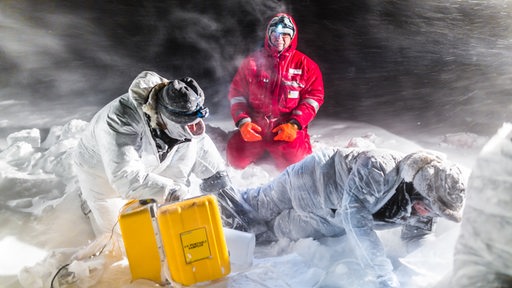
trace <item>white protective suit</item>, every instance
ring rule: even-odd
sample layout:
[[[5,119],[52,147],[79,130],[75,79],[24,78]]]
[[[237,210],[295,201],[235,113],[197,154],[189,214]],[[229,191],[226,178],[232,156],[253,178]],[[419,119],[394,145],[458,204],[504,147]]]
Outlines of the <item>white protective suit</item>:
[[[412,196],[416,190],[413,185],[423,187],[421,192],[434,202],[451,193],[445,193],[443,187],[450,187],[457,195],[452,210],[434,205],[440,214],[457,222],[457,216],[462,206],[464,189],[461,172],[457,167],[447,166],[438,156],[424,152],[407,155],[387,150],[371,150],[332,149],[318,151],[296,164],[290,166],[270,183],[256,188],[251,188],[241,192],[241,197],[249,207],[248,219],[264,222],[278,238],[289,238],[293,240],[309,237],[313,238],[340,236],[346,233],[366,270],[373,271],[381,287],[399,287],[390,259],[386,257],[384,247],[374,229],[395,227],[402,225],[402,237],[403,241],[418,240],[431,233],[438,217],[420,216],[412,212]],[[449,172],[443,183],[435,183],[431,179],[439,179],[439,169]]]
[[[512,123],[505,123],[495,136],[485,145],[480,154],[469,178],[468,187],[468,197],[462,220],[460,235],[455,248],[453,272],[450,287],[480,287],[485,288],[512,287]]]
[[[96,235],[111,231],[116,222],[120,209],[127,199],[153,198],[161,202],[166,193],[174,189],[183,192],[190,183],[189,177],[192,173],[200,179],[205,179],[225,169],[225,163],[210,137],[205,134],[187,141],[178,142],[161,162],[146,116],[141,107],[147,102],[149,93],[152,87],[168,80],[152,72],[144,71],[132,83],[128,92],[109,103],[93,117],[76,148],[74,155],[76,173],[80,183],[83,198],[87,203],[91,211],[89,215]]]

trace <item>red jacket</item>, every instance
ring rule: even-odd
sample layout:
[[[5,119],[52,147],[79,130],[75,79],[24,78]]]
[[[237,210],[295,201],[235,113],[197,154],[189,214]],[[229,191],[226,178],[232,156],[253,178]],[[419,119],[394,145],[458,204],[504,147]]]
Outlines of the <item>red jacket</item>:
[[[316,63],[304,54],[296,49],[298,38],[297,28],[293,19],[288,15],[296,29],[294,35],[289,46],[279,54],[270,43],[268,32],[265,38],[265,47],[253,53],[243,60],[231,84],[228,96],[231,104],[231,114],[237,126],[249,120],[257,124],[263,129],[262,134],[268,134],[274,127],[294,119],[299,124],[301,129],[307,130],[307,126],[317,113],[324,100],[324,89],[321,71]]]

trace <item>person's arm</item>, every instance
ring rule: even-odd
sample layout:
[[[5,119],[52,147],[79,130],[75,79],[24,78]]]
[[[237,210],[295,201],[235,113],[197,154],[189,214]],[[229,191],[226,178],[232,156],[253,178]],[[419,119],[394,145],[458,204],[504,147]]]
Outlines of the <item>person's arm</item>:
[[[200,191],[204,194],[211,194],[216,196],[219,203],[224,227],[247,232],[250,230],[251,221],[248,215],[251,210],[249,206],[243,201],[239,193],[235,189],[227,172],[225,171],[219,171],[207,178],[203,179],[200,185]]]
[[[393,271],[393,267],[390,260],[386,256],[384,247],[374,228],[371,206],[378,201],[382,196],[383,187],[386,187],[385,182],[386,168],[373,158],[368,157],[364,157],[357,161],[350,174],[344,192],[340,213],[347,236],[354,247],[357,254],[362,265],[374,273],[379,283],[380,287],[399,287],[399,283]]]
[[[243,202],[239,194],[235,189],[227,172],[225,162],[211,139],[208,135],[202,135],[204,136],[197,140],[197,153],[195,162],[191,172],[198,178],[201,179],[200,187],[200,192],[204,194],[212,194],[216,196],[219,203],[222,218],[224,226],[233,229],[245,231],[249,231],[249,224],[246,215],[247,206]]]
[[[362,265],[373,273],[379,283],[380,287],[399,287],[398,281],[393,271],[393,267],[390,260],[386,256],[384,247],[373,227],[373,220],[371,214],[365,206],[355,197],[351,196],[344,198],[344,208],[340,211],[346,232],[350,242],[353,246]]]
[[[170,192],[176,190],[180,190],[180,186],[170,179],[158,175],[150,172],[141,159],[143,137],[152,137],[143,134],[142,130],[146,124],[135,109],[125,106],[123,111],[111,111],[105,120],[107,122],[95,127],[96,138],[107,178],[114,188],[124,198],[130,199],[153,198],[162,201],[165,195]],[[150,154],[153,151],[143,151]]]
[[[314,118],[317,115],[318,111],[324,102],[324,87],[322,74],[317,64],[308,58],[305,60],[308,62],[305,80],[304,85],[300,92],[300,102],[293,110],[291,114],[290,122],[298,126],[299,130],[308,125]]]
[[[249,112],[248,97],[249,89],[249,85],[248,80],[246,74],[247,65],[245,60],[240,66],[232,81],[229,89],[228,98],[230,102],[230,109],[232,118],[236,126],[239,127],[243,124],[251,121]]]

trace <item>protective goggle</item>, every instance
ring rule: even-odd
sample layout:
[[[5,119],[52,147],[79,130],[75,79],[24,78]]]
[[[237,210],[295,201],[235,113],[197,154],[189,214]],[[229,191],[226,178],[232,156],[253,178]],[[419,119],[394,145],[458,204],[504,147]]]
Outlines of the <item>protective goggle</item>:
[[[178,111],[171,109],[169,109],[169,107],[162,106],[164,107],[162,107],[164,111],[162,111],[164,115],[165,116],[172,121],[182,124],[187,124],[195,121],[196,119],[200,118],[206,118],[209,114],[209,110],[207,107],[201,106],[197,109],[192,112],[186,112]]]
[[[287,30],[291,30],[293,34],[295,31],[295,29],[293,24],[289,18],[285,16],[279,16],[281,17],[276,17],[272,19],[269,25],[270,29],[269,33],[270,32],[282,33]]]
[[[418,201],[423,201],[427,199],[420,193],[414,189],[414,191],[410,197],[411,201],[411,202]]]
[[[193,116],[197,118],[206,118],[209,114],[209,110],[207,107],[201,106],[198,109],[192,112],[187,113],[179,112],[175,112],[173,113],[181,116],[188,117],[189,117]]]
[[[294,30],[294,28],[293,24],[289,18],[284,16],[279,16],[281,17],[276,17],[272,19],[269,26],[271,27],[275,27],[286,28]]]

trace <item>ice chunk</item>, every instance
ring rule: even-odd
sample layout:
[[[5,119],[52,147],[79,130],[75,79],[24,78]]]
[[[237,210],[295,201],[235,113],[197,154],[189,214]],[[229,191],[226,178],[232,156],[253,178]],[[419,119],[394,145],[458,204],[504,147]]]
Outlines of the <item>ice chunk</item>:
[[[39,129],[34,128],[32,129],[28,129],[19,131],[11,134],[7,136],[7,145],[10,146],[16,143],[21,142],[25,142],[29,144],[33,147],[40,147],[41,141],[40,133]]]

